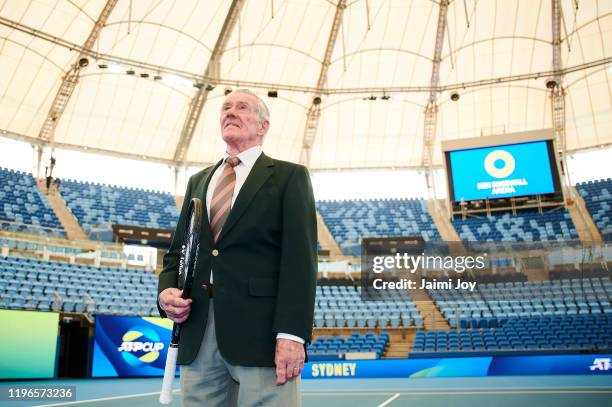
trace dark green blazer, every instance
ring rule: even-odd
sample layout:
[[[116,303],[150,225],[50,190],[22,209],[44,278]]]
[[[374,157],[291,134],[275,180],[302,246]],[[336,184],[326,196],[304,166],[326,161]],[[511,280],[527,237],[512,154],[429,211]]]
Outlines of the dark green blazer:
[[[208,292],[201,286],[209,281],[211,270],[214,270],[214,308],[216,335],[219,349],[225,360],[231,364],[245,366],[274,366],[275,339],[278,332],[295,335],[307,341],[311,339],[317,271],[317,233],[315,204],[308,170],[303,166],[270,158],[262,153],[255,163],[236,199],[218,240],[214,243],[205,208],[203,214],[200,247],[192,291],[192,306],[189,318],[183,323],[179,347],[178,364],[190,364],[195,358],[201,344],[207,321],[209,297]],[[177,286],[178,264],[186,222],[186,212],[191,198],[199,197],[205,207],[209,180],[220,162],[190,177],[180,216],[169,251],[164,255],[164,266],[159,278],[158,293],[167,288]],[[218,251],[218,255],[213,257],[213,250]],[[161,317],[167,316],[160,308]]]

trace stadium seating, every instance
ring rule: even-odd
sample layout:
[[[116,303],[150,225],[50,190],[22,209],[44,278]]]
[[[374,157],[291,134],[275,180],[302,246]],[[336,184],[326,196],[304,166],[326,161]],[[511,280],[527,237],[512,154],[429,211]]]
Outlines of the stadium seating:
[[[412,236],[423,237],[425,241],[434,240],[440,240],[440,235],[431,217],[427,211],[425,201],[412,199],[386,199],[380,200],[326,201],[317,201],[317,208],[333,236],[345,254],[350,255],[360,255],[360,245],[362,237],[379,237]]]
[[[0,308],[21,309],[47,311],[51,310],[80,313],[85,311],[95,314],[137,315],[146,316],[151,315],[158,316],[158,311],[156,306],[157,278],[153,273],[135,269],[123,269],[71,264],[60,262],[10,257],[0,257]]]
[[[91,234],[97,230],[110,230],[111,224],[118,224],[153,228],[174,229],[178,218],[178,210],[172,196],[166,193],[123,187],[104,185],[68,180],[61,183],[60,191],[67,205],[76,217],[86,233]]]
[[[59,301],[55,308],[68,312],[82,312],[86,310],[92,313],[127,315],[157,315],[156,298],[157,278],[153,273],[135,269],[124,269],[72,264],[61,262],[12,257],[0,258],[0,291],[3,308],[50,310],[54,301]],[[376,327],[423,326],[422,318],[414,305],[405,293],[387,293],[378,301],[363,301],[360,295],[360,289],[346,286],[318,286],[317,293],[315,315],[315,324],[322,327]]]
[[[65,245],[43,243],[39,241],[34,241],[22,239],[10,238],[0,238],[0,247],[7,247],[11,251],[16,250],[22,252],[28,252],[32,253],[43,254],[46,246],[49,254],[57,256],[62,256],[67,257],[81,253],[81,247],[71,245],[67,240]]]
[[[612,293],[612,283],[609,278],[587,278],[582,279],[543,281],[522,281],[499,283],[479,284],[474,292],[459,290],[428,290],[444,317],[448,319],[451,326],[472,327],[485,328],[501,326],[507,319],[521,317],[591,315],[603,314],[612,315],[612,307],[610,300]]]
[[[381,291],[379,299],[364,301],[361,296],[361,287],[355,287],[344,285],[325,285],[316,287],[316,299],[314,319],[315,327],[354,328],[352,327],[368,328],[405,327],[412,326],[423,327],[422,317],[414,304],[405,292]]]
[[[416,333],[410,357],[472,356],[514,353],[569,353],[579,351],[606,351],[612,349],[612,314],[600,314],[598,315],[561,315],[524,318],[512,318],[508,320],[499,328],[479,328],[450,330],[442,330],[420,331]]]
[[[491,216],[469,217],[463,219],[459,217],[453,218],[453,223],[462,240],[484,242],[518,242],[541,241],[560,241],[577,239],[578,237],[575,227],[567,210],[564,208],[560,210],[548,211],[541,214],[536,210],[525,210],[518,212],[516,216],[508,212],[494,212]]]
[[[586,206],[605,241],[612,241],[612,179],[609,178],[605,180],[591,181],[584,183],[580,183],[576,185],[578,191],[584,199]]]
[[[383,332],[379,335],[369,332],[363,335],[354,331],[349,337],[340,336],[330,337],[319,337],[307,346],[308,357],[310,361],[325,360],[343,360],[348,352],[354,353],[371,352],[375,353],[377,360],[382,356],[389,340],[389,333]]]
[[[0,229],[5,230],[11,230],[19,232],[35,233],[50,236],[65,237],[66,233],[46,199],[40,192],[32,175],[24,172],[17,171],[0,168]]]

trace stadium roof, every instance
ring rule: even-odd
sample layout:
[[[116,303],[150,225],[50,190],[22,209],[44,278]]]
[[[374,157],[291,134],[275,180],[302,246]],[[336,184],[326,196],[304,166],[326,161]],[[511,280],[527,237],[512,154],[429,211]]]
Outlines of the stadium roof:
[[[7,0],[0,2],[0,129],[5,136],[33,142],[168,162],[206,164],[215,161],[223,151],[218,119],[225,88],[248,87],[265,97],[271,111],[271,128],[263,146],[273,156],[300,162],[304,140],[314,136],[309,163],[312,169],[339,168],[422,167],[425,111],[429,100],[437,102],[433,164],[441,164],[440,140],[552,127],[551,90],[546,87],[547,80],[556,77],[565,89],[566,143],[568,150],[586,149],[612,143],[612,1],[560,0],[559,64],[553,64],[553,1],[434,0],[262,0],[258,1],[198,0],[163,1],[159,0]],[[461,97],[456,102],[450,99],[454,91]],[[277,91],[277,98],[268,97],[268,91]],[[86,57],[88,66],[78,65]],[[318,95],[321,104],[312,103]]]

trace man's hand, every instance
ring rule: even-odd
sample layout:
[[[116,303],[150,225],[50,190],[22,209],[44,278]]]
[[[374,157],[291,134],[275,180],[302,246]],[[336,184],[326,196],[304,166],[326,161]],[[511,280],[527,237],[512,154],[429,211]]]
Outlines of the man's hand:
[[[182,291],[177,288],[167,288],[162,291],[159,296],[159,302],[161,307],[166,313],[171,320],[177,323],[183,323],[188,317],[190,312],[192,300],[190,299],[181,299]]]
[[[288,380],[292,380],[300,375],[303,369],[305,358],[304,345],[298,342],[288,339],[277,338],[276,341],[275,360],[276,368],[277,384],[280,385],[284,384]]]

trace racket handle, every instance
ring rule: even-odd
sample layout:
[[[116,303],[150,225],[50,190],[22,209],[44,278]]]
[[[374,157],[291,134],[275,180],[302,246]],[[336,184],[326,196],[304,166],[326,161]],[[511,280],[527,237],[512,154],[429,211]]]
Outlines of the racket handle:
[[[174,346],[169,346],[168,349],[165,368],[161,391],[159,401],[162,404],[171,404],[173,396],[172,395],[173,382],[175,377],[176,371],[176,364],[178,352],[178,347]]]

